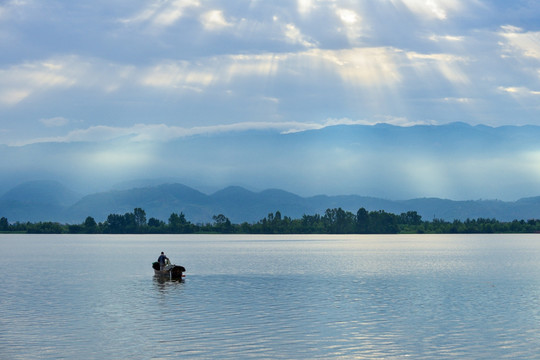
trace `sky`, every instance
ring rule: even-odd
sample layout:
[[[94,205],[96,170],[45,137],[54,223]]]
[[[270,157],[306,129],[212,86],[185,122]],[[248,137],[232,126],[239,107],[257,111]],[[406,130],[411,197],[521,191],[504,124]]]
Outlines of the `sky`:
[[[491,126],[540,124],[540,2],[533,0],[271,0],[250,0],[221,1],[213,0],[108,0],[76,1],[0,0],[0,144],[19,147],[44,142],[104,141],[128,135],[138,141],[168,141],[192,135],[255,129],[270,129],[287,133],[340,124],[370,124],[385,123],[402,126],[420,124],[439,125],[457,121]]]

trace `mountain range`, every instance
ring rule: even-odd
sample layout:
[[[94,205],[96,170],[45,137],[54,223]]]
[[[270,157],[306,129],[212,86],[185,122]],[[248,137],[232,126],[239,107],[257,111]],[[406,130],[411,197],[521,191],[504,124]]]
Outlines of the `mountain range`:
[[[158,179],[171,178],[168,182],[185,184],[207,194],[212,194],[231,185],[239,185],[249,190],[282,189],[302,196],[355,194],[387,199],[413,199],[422,197],[460,200],[495,199],[510,201],[540,194],[540,142],[540,126],[508,126],[494,127],[461,123],[441,125],[392,126],[388,124],[366,125],[337,125],[301,131],[282,132],[270,129],[231,130],[187,135],[166,139],[142,138],[134,135],[98,140],[81,140],[51,139],[24,145],[0,145],[0,189],[7,190],[25,182],[43,179],[58,181],[85,195],[110,190],[116,184],[151,177]]]
[[[0,215],[11,221],[57,221],[63,223],[81,223],[89,215],[102,222],[109,214],[130,212],[137,207],[143,208],[148,216],[166,221],[171,213],[183,212],[187,219],[195,223],[212,221],[212,215],[223,214],[236,223],[257,221],[278,210],[285,216],[297,218],[305,214],[323,214],[326,209],[339,207],[355,213],[361,206],[371,211],[382,210],[398,214],[415,210],[426,220],[437,218],[448,220],[474,218],[495,218],[501,221],[540,218],[540,198],[535,196],[540,193],[540,126],[509,126],[493,127],[455,122],[443,125],[394,126],[387,124],[326,126],[310,130],[281,132],[269,129],[229,129],[162,139],[125,136],[100,140],[81,140],[51,139],[24,145],[0,145]],[[151,181],[135,181],[150,177]]]
[[[272,212],[280,211],[283,216],[300,219],[303,215],[324,214],[326,209],[339,207],[354,213],[362,207],[370,211],[382,210],[397,214],[409,211],[417,211],[424,220],[442,219],[450,221],[482,218],[494,218],[501,221],[540,219],[540,197],[525,198],[512,202],[493,200],[457,201],[435,198],[420,198],[408,200],[392,200],[354,195],[329,196],[323,195],[304,197],[282,190],[272,189],[256,192],[237,186],[231,186],[210,194],[206,194],[188,186],[177,183],[173,183],[107,191],[83,196],[54,181],[34,181],[21,184],[11,189],[0,197],[0,216],[5,217],[11,222],[26,222],[51,221],[74,224],[82,223],[87,216],[93,216],[97,222],[105,221],[109,214],[124,214],[138,207],[144,209],[148,218],[154,217],[166,222],[171,214],[183,212],[188,220],[194,223],[212,222],[212,215],[224,214],[234,223],[252,223],[262,219]]]

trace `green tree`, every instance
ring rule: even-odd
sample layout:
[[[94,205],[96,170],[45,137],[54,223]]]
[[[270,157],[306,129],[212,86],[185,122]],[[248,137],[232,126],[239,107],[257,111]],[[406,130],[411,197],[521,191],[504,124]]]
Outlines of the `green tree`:
[[[153,217],[148,220],[148,226],[151,227],[161,227],[165,225],[166,224],[162,221]]]
[[[32,224],[28,223],[27,231],[28,233],[45,234],[60,234],[64,232],[65,228],[60,224],[56,222],[37,222],[39,223]]]
[[[323,218],[323,222],[325,226],[327,233],[340,234],[351,233],[355,232],[355,218],[353,214],[349,212],[345,211],[341,208],[336,208],[332,209],[327,209]]]
[[[321,221],[321,216],[318,214],[312,215],[308,215],[304,214],[300,222],[300,232],[305,233],[322,233],[323,231],[323,225]]]
[[[141,228],[147,225],[146,215],[145,211],[141,208],[135,208],[133,214],[134,214],[134,218],[135,224],[137,228]]]
[[[357,211],[356,218],[356,230],[358,233],[365,234],[369,232],[369,215],[368,211],[364,208],[362,207]]]
[[[97,223],[96,222],[94,218],[90,216],[88,216],[85,220],[83,226],[85,230],[83,230],[87,233],[97,233],[98,231]]]
[[[6,217],[2,217],[1,219],[0,217],[0,231],[8,231],[9,229],[9,223],[7,218]]]
[[[385,234],[399,233],[398,221],[397,220],[398,216],[394,214],[388,213],[382,210],[377,211],[369,213],[369,225],[370,223],[369,231],[370,233]]]
[[[422,219],[420,215],[415,211],[409,211],[406,213],[402,213],[400,216],[400,222],[401,224],[410,225],[420,225],[422,221]]]
[[[124,219],[124,233],[134,233],[139,232],[139,229],[136,222],[135,214],[133,213],[126,213],[123,215]]]
[[[180,214],[172,213],[168,219],[169,229],[172,233],[187,233],[192,232],[191,229],[191,224],[186,220],[185,216],[182,211]]]
[[[117,214],[110,214],[105,222],[104,226],[107,233],[125,233],[126,231],[126,220],[124,216]]]
[[[221,214],[217,215],[213,215],[214,224],[214,228],[220,233],[231,233],[232,231],[232,225],[230,221],[225,215]]]

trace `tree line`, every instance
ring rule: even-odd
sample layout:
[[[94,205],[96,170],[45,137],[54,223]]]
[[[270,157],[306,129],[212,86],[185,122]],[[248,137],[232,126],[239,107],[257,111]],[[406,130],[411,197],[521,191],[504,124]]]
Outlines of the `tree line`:
[[[281,212],[270,213],[264,218],[255,223],[233,224],[224,214],[214,215],[212,223],[194,224],[186,219],[183,213],[172,213],[167,222],[154,218],[147,219],[146,212],[140,208],[136,208],[131,212],[120,214],[110,214],[104,222],[97,222],[89,215],[82,224],[61,224],[57,222],[17,223],[10,224],[6,217],[0,218],[0,232],[71,234],[179,234],[202,233],[231,234],[407,234],[440,233],[540,233],[540,220],[515,220],[511,222],[501,222],[495,219],[468,219],[464,221],[456,220],[451,222],[440,219],[425,222],[415,210],[398,215],[382,211],[368,211],[361,207],[355,214],[340,208],[327,209],[324,214],[304,215],[298,219],[282,216]]]

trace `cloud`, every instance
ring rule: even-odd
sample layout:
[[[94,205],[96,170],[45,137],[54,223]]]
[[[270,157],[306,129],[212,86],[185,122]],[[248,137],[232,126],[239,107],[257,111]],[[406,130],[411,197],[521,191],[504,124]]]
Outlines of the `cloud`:
[[[289,123],[290,129],[282,131],[282,133],[287,134],[311,130],[317,130],[332,126],[347,125],[365,125],[369,126],[383,123],[392,125],[405,127],[417,125],[427,125],[426,121],[412,121],[404,117],[384,116],[380,116],[373,119],[363,119],[355,120],[347,118],[342,118],[338,119],[334,118],[329,118],[320,123],[307,123],[293,124]]]
[[[405,6],[412,12],[421,17],[426,19],[447,20],[449,13],[460,12],[464,7],[462,1],[458,0],[386,0],[397,6]]]
[[[297,0],[297,8],[298,12],[302,15],[308,15],[311,11],[314,5],[313,2],[313,0]]]
[[[440,42],[444,41],[451,42],[460,42],[464,41],[465,37],[464,36],[446,35],[440,35],[434,34],[430,36],[429,35],[429,39],[435,42]]]
[[[14,105],[22,101],[30,95],[32,93],[28,90],[22,89],[7,89],[0,92],[0,103],[10,106],[10,105]]]
[[[310,77],[313,72],[329,72],[339,75],[345,84],[364,87],[375,85],[384,85],[388,86],[400,80],[398,64],[400,53],[394,49],[388,48],[356,48],[344,50],[325,50],[315,49],[299,52],[279,53],[281,54],[267,53],[252,55],[229,55],[204,59],[195,64],[183,61],[179,62],[167,62],[156,65],[145,71],[140,83],[148,86],[181,88],[188,87],[203,87],[219,83],[229,83],[239,78],[258,76],[262,77],[277,76],[281,74],[292,73],[305,77]]]
[[[41,61],[30,63],[25,63],[21,65],[12,66],[6,69],[0,71],[0,91],[3,95],[2,100],[5,104],[12,105],[22,101],[33,93],[51,88],[66,87],[72,86],[75,82],[72,76],[64,71],[64,64],[60,62]]]
[[[184,89],[196,89],[201,92],[206,86],[228,83],[247,77],[259,77],[263,78],[280,76],[289,73],[308,79],[315,73],[335,74],[339,76],[344,84],[355,87],[388,86],[400,81],[401,77],[398,65],[400,53],[394,49],[388,48],[355,48],[344,50],[327,50],[315,49],[298,52],[280,53],[281,54],[268,53],[252,55],[229,55],[204,59],[195,64],[183,61],[179,62],[167,62],[156,65],[145,71],[141,81],[143,85],[158,87]]]
[[[340,50],[323,50],[315,49],[305,54],[314,58],[314,60],[324,62],[321,66],[328,67],[338,73],[344,84],[352,86],[368,87],[373,86],[391,87],[396,83],[401,81],[401,76],[398,65],[400,57],[400,53],[397,49],[382,47],[375,47],[371,48],[355,48]]]
[[[141,79],[141,84],[154,87],[180,88],[192,90],[199,90],[212,82],[214,75],[211,67],[192,66],[192,64],[185,61],[179,62],[169,62],[161,63],[143,71],[143,75]]]
[[[529,89],[525,87],[505,87],[501,86],[497,88],[499,91],[510,94],[511,95],[516,97],[529,96],[538,96],[540,95],[540,91],[532,90]]]
[[[234,24],[228,22],[223,15],[223,11],[219,10],[211,10],[201,15],[200,19],[205,29],[212,31],[219,30],[225,28],[230,27]]]
[[[458,97],[459,98],[454,97],[447,97],[443,99],[442,100],[442,101],[450,103],[468,104],[474,101],[470,98]]]
[[[530,59],[540,60],[540,32],[526,32],[521,28],[510,25],[501,26],[501,30],[498,34],[506,41],[501,43],[506,56],[532,58]]]
[[[70,121],[67,119],[63,117],[55,117],[51,118],[44,118],[39,120],[41,123],[48,127],[61,127],[67,125]]]
[[[299,44],[307,48],[316,47],[318,44],[314,41],[309,39],[304,35],[300,31],[294,24],[286,24],[284,32],[286,39],[290,42],[294,44]]]
[[[166,27],[174,24],[183,16],[185,11],[190,8],[198,7],[201,5],[199,0],[154,0],[145,8],[132,17],[124,18],[119,21],[125,24],[129,24],[148,23],[155,27]]]
[[[15,143],[10,145],[17,146],[22,146],[36,143],[59,142],[57,143],[74,142],[96,142],[107,141],[120,138],[126,138],[133,142],[146,141],[168,141],[183,137],[197,135],[249,130],[266,129],[283,130],[299,124],[297,123],[273,123],[247,122],[224,125],[216,125],[195,127],[189,128],[177,126],[171,126],[164,124],[138,124],[127,127],[118,127],[101,125],[72,131],[63,136],[40,138]]]
[[[416,125],[428,124],[423,121],[412,121],[404,117],[385,116],[370,120],[366,119],[355,120],[348,118],[329,118],[321,122],[242,122],[227,124],[188,127],[174,126],[163,124],[138,124],[127,127],[120,127],[100,125],[87,128],[74,130],[63,136],[40,138],[9,144],[12,146],[22,146],[39,143],[99,142],[123,138],[131,142],[165,142],[180,138],[202,135],[207,135],[236,132],[241,132],[254,130],[259,131],[274,131],[284,134],[321,129],[332,126],[343,125],[372,125],[383,123],[406,127]],[[39,120],[48,126],[63,126],[70,121],[60,117]]]
[[[192,60],[162,60],[150,65],[117,63],[97,58],[85,58],[73,55],[62,56],[11,66],[0,70],[0,104],[12,107],[35,95],[56,93],[72,97],[82,96],[82,91],[90,90],[95,94],[108,97],[113,100],[121,96],[131,96],[138,92],[147,96],[160,96],[162,90],[178,96],[187,93],[204,95],[209,88],[222,94],[234,93],[238,95],[249,94],[261,98],[273,98],[279,101],[281,96],[274,96],[265,85],[270,82],[277,89],[285,83],[292,81],[305,87],[306,94],[324,91],[326,86],[322,79],[332,86],[338,85],[346,94],[358,90],[369,94],[371,104],[386,102],[400,86],[428,78],[435,82],[445,79],[458,86],[469,85],[469,75],[462,68],[468,64],[469,59],[458,55],[439,53],[434,54],[405,51],[391,47],[354,47],[346,49],[329,49],[311,48],[295,52],[219,55]],[[305,46],[314,45],[296,32],[290,36],[298,41],[306,41]]]
[[[19,0],[10,0],[6,1],[2,4],[0,4],[0,20],[4,18],[5,19],[7,19],[13,17],[15,13],[20,14],[20,12],[19,11],[31,4],[31,1]]]
[[[51,12],[50,7],[33,2],[32,14],[19,21],[9,20],[0,30],[13,33],[5,61],[0,64],[0,115],[31,119],[57,114],[66,114],[91,121],[90,116],[78,116],[76,105],[87,111],[93,101],[92,116],[98,124],[127,125],[131,122],[169,122],[186,126],[253,119],[311,121],[329,117],[372,118],[389,114],[399,117],[448,121],[450,116],[477,122],[477,114],[488,120],[485,109],[497,107],[490,96],[500,96],[499,86],[538,90],[540,77],[538,32],[528,31],[526,22],[512,22],[501,13],[497,18],[475,23],[482,14],[491,16],[499,10],[488,4],[489,13],[469,12],[467,20],[458,17],[463,11],[472,9],[478,1],[447,0],[382,0],[375,2],[332,0],[300,0],[289,2],[248,1],[236,4],[212,1],[163,0],[132,3],[102,2],[92,7],[56,2],[57,18],[36,18],[36,7]],[[67,32],[68,14],[83,20],[79,31]],[[494,122],[510,121],[506,115],[492,116]],[[531,112],[520,121],[536,121]],[[35,28],[52,30],[37,36]],[[177,121],[174,113],[182,113],[184,117]],[[261,107],[261,99],[273,99]],[[42,113],[29,117],[29,111]],[[88,23],[99,18],[99,25]]]
[[[358,39],[362,34],[363,29],[362,24],[362,20],[359,14],[353,10],[349,9],[336,7],[335,12],[341,23],[343,27],[349,43],[354,44],[356,43]]]
[[[0,69],[0,102],[10,106],[15,105],[33,95],[48,92],[54,90],[66,90],[74,87],[85,88],[96,88],[104,92],[111,92],[128,83],[134,69],[132,65],[123,65],[115,64],[98,59],[87,59],[73,55],[67,55],[14,65],[4,69]]]
[[[472,83],[469,77],[461,68],[460,64],[467,64],[471,59],[458,55],[443,53],[434,53],[430,54],[413,52],[408,52],[407,57],[411,60],[411,64],[419,75],[420,78],[429,78],[426,72],[429,72],[435,70],[450,82],[457,85],[466,85]]]

